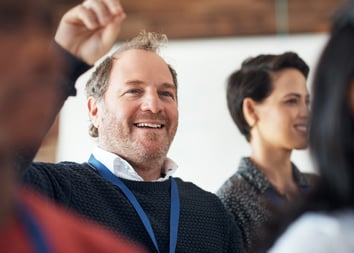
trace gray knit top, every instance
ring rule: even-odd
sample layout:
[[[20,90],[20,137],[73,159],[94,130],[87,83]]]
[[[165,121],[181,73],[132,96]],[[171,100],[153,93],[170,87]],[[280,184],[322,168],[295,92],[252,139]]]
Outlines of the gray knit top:
[[[227,208],[232,214],[241,231],[245,248],[248,252],[252,248],[252,244],[258,237],[258,233],[264,223],[270,220],[273,210],[287,203],[285,196],[282,196],[272,185],[268,180],[265,175],[248,157],[243,157],[240,162],[237,170],[220,188],[217,192],[217,194]],[[314,184],[316,176],[313,174],[301,173],[296,166],[292,163],[294,179],[301,192],[305,193],[309,191],[310,186]]]

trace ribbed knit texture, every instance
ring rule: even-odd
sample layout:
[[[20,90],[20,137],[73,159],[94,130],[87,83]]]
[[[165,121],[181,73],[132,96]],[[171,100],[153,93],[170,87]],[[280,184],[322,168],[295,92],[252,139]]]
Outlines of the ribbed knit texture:
[[[67,207],[114,230],[143,245],[152,252],[156,252],[152,242],[135,210],[117,187],[101,177],[96,170],[91,168],[87,163],[83,164],[64,162],[59,164],[41,163],[35,163],[25,172],[24,181],[33,186],[41,192]],[[213,253],[222,252],[242,252],[242,244],[239,230],[219,199],[213,194],[202,190],[192,183],[184,182],[176,177],[180,196],[180,219],[176,252],[209,252]],[[168,252],[169,242],[170,186],[170,181],[160,182],[145,182],[122,180],[134,194],[149,218],[151,223],[161,252]]]

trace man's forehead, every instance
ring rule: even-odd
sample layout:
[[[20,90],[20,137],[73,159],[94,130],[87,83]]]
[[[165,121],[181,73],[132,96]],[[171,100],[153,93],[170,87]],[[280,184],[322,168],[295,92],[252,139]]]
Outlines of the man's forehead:
[[[110,74],[110,79],[114,79],[118,78],[124,80],[124,82],[131,81],[143,80],[147,81],[148,80],[153,81],[156,83],[168,83],[176,86],[173,76],[168,64],[166,62],[158,53],[152,51],[140,49],[130,49],[125,51],[120,52],[114,55],[114,59],[111,73]],[[122,72],[124,74],[122,77]]]

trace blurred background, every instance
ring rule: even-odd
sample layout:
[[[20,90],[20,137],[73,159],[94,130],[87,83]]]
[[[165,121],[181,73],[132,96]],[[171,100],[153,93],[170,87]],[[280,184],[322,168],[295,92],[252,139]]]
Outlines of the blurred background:
[[[225,90],[226,80],[229,74],[238,68],[245,58],[262,53],[281,53],[285,51],[296,51],[311,67],[308,85],[310,91],[312,76],[319,56],[326,41],[332,17],[335,11],[347,1],[335,0],[180,0],[176,1],[152,0],[120,0],[128,16],[116,45],[135,36],[139,31],[143,30],[165,33],[169,39],[167,47],[162,50],[162,56],[177,70],[179,82],[178,94],[180,115],[179,126],[174,142],[168,155],[179,164],[177,175],[187,181],[192,181],[204,189],[213,192],[236,170],[240,157],[249,155],[249,148],[244,138],[240,135],[227,110]],[[85,82],[89,76],[89,71],[77,81],[78,96],[68,99],[57,120],[45,140],[35,160],[56,162],[66,160],[86,162],[95,143],[88,135],[89,122],[84,91]],[[295,151],[291,160],[303,171],[314,171],[308,151]],[[58,20],[65,11],[81,1],[71,0],[63,0],[53,6],[57,11]]]

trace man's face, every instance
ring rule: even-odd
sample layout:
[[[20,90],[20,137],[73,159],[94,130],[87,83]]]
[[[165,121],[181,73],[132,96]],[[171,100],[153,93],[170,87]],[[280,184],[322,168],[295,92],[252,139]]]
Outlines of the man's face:
[[[107,90],[102,101],[93,103],[94,105],[90,110],[91,117],[94,125],[98,128],[99,134],[99,146],[109,151],[117,154],[134,164],[143,164],[148,162],[153,159],[165,159],[167,153],[171,143],[175,135],[178,123],[177,94],[177,90],[168,66],[162,58],[154,53],[141,50],[129,50],[118,55],[113,65]]]

